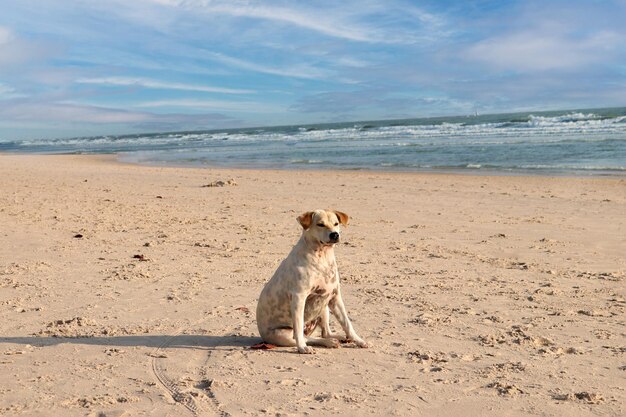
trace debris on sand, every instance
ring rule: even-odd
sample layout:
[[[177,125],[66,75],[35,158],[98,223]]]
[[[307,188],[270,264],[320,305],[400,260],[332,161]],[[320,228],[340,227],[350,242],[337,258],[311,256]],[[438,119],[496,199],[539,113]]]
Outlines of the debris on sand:
[[[211,187],[237,186],[238,185],[236,181],[234,179],[230,179],[225,181],[221,180],[214,181],[210,183],[201,186],[204,188]]]
[[[251,348],[249,349],[260,350],[268,350],[276,348],[277,346],[272,344],[264,343],[258,343],[249,347]]]

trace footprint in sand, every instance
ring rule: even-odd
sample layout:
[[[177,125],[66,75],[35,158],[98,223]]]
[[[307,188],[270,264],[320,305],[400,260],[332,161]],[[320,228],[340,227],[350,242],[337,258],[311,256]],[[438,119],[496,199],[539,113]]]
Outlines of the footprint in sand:
[[[222,383],[215,381],[210,373],[210,369],[223,360],[223,356],[234,349],[240,351],[243,347],[251,345],[247,338],[188,335],[178,333],[168,338],[151,353],[152,370],[157,381],[168,393],[172,401],[185,407],[192,416],[212,416],[229,417],[229,413],[223,409],[223,404],[215,397],[214,388]]]

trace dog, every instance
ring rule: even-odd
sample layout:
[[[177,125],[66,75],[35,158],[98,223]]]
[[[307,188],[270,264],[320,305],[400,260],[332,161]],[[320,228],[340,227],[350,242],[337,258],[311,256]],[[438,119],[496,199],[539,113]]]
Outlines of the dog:
[[[264,342],[278,346],[297,347],[298,353],[309,354],[315,352],[309,345],[322,346],[332,348],[339,348],[339,340],[344,339],[341,335],[332,334],[329,325],[330,311],[334,315],[345,333],[346,339],[352,341],[359,347],[366,348],[368,344],[356,334],[348,317],[340,289],[340,279],[333,247],[341,240],[341,226],[348,225],[349,215],[338,211],[316,210],[304,213],[296,218],[303,229],[302,236],[286,258],[281,263],[270,280],[264,287],[259,297],[256,314],[258,330]],[[315,328],[321,325],[321,338],[310,336]]]

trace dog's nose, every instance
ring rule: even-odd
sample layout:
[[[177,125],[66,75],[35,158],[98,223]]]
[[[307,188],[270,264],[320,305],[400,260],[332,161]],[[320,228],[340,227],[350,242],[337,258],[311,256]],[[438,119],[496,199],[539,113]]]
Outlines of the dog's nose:
[[[331,232],[329,235],[330,240],[336,242],[339,240],[339,233],[337,232]]]

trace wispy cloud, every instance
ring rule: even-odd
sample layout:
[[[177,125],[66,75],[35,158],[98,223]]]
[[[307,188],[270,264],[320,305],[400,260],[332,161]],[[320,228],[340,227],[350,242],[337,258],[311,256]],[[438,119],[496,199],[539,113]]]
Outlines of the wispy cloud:
[[[176,130],[220,127],[231,126],[241,122],[232,117],[219,113],[203,113],[197,114],[175,113],[155,113],[144,111],[136,111],[100,106],[52,102],[35,102],[28,100],[15,100],[11,102],[0,102],[0,119],[4,123],[16,123],[29,122],[38,124],[43,122],[85,124],[112,125],[124,125],[138,127],[145,129],[157,129],[164,128]]]
[[[185,108],[198,110],[209,109],[224,111],[249,112],[252,113],[269,113],[285,111],[285,107],[273,105],[263,102],[241,101],[211,100],[183,99],[178,100],[161,100],[144,102],[136,104],[135,107],[146,108]]]
[[[166,6],[212,15],[226,15],[232,17],[262,20],[285,24],[311,31],[327,36],[350,41],[388,44],[413,42],[415,38],[411,33],[404,30],[382,29],[375,25],[354,21],[368,12],[368,2],[346,3],[344,9],[339,8],[340,4],[312,5],[290,2],[288,7],[277,5],[269,5],[265,2],[198,0],[148,0],[154,3]],[[441,22],[433,15],[419,10],[412,6],[404,4],[404,16],[412,16],[416,18],[416,23],[424,25],[437,25]],[[334,7],[332,14],[325,11],[327,7]],[[392,10],[392,4],[386,4],[387,9]]]
[[[13,88],[0,83],[0,100],[4,100],[21,97],[24,97],[24,95],[19,93]]]
[[[204,5],[203,11],[207,13],[225,14],[238,17],[245,17],[283,22],[289,24],[321,33],[330,36],[355,41],[367,42],[380,41],[369,34],[366,30],[355,25],[340,25],[327,16],[323,16],[318,13],[311,13],[307,15],[298,11],[285,8],[261,6],[249,6],[215,5],[205,2],[198,2]]]
[[[398,93],[391,93],[383,88],[337,92],[326,92],[302,97],[292,106],[292,110],[302,112],[330,115],[344,115],[367,114],[372,110],[377,111],[381,108],[385,109],[384,117],[402,112],[408,117],[413,117],[417,113],[424,115],[432,115],[458,112],[466,113],[472,109],[472,104],[465,101],[445,97],[419,96],[414,96]]]
[[[215,61],[234,67],[250,71],[287,77],[310,79],[318,79],[327,77],[330,73],[326,70],[313,67],[305,64],[301,64],[296,66],[282,67],[274,67],[234,57],[215,52],[205,52],[205,56]]]
[[[212,93],[235,94],[251,94],[257,92],[253,90],[236,89],[179,83],[167,82],[143,78],[121,77],[102,77],[100,78],[80,78],[75,81],[80,84],[96,84],[114,86],[133,86],[154,89],[179,90]]]
[[[60,50],[59,46],[51,42],[43,41],[36,42],[27,40],[20,37],[10,28],[5,26],[0,26],[0,73],[12,71],[15,68],[19,68],[24,65],[42,61],[52,57],[58,54]]]
[[[25,101],[14,101],[0,106],[0,117],[5,120],[20,121],[47,121],[62,122],[77,121],[95,123],[130,123],[144,121],[150,118],[149,113],[135,112],[124,110],[108,108],[100,106],[90,106],[69,104],[65,104],[50,102],[35,102],[27,100]]]

